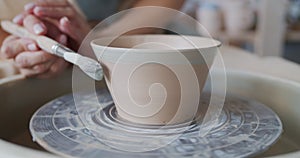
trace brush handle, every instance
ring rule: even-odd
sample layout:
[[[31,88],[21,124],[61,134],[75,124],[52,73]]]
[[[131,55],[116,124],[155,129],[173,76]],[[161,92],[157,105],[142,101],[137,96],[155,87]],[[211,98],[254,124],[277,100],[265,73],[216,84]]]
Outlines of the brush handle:
[[[4,30],[9,33],[16,36],[21,37],[25,37],[33,39],[36,39],[37,37],[37,35],[35,35],[26,30],[25,28],[13,23],[9,21],[1,21],[1,26],[3,29]]]
[[[76,65],[76,63],[75,61],[71,61],[65,58],[64,54],[69,53],[76,53],[73,55],[77,54],[77,53],[53,40],[45,36],[36,35],[32,33],[31,33],[26,29],[25,28],[14,23],[10,21],[1,21],[1,25],[3,29],[4,30],[11,34],[16,35],[14,36],[29,38],[35,40],[41,49],[45,50],[45,51],[63,58],[68,61]],[[82,56],[78,54],[77,56],[81,57]]]

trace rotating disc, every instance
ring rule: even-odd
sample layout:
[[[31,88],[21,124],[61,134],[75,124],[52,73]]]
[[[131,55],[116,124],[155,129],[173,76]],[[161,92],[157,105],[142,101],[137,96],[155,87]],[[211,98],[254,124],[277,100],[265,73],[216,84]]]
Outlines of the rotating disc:
[[[244,98],[231,96],[227,96],[225,102],[223,110],[219,118],[216,126],[205,136],[200,136],[199,131],[202,127],[201,122],[195,122],[187,127],[186,129],[184,125],[171,125],[163,129],[157,131],[157,126],[151,126],[135,124],[122,119],[118,115],[111,97],[105,90],[97,90],[98,101],[101,105],[101,107],[89,101],[93,96],[93,94],[85,93],[80,94],[80,103],[74,103],[73,95],[71,94],[58,98],[48,103],[39,109],[32,117],[30,124],[30,130],[34,140],[36,141],[47,150],[56,154],[68,157],[90,158],[107,157],[179,157],[213,157],[217,158],[246,157],[255,155],[264,151],[276,141],[282,132],[282,124],[278,116],[269,108],[258,102]],[[178,137],[166,145],[154,150],[150,150],[153,146],[165,143],[166,138],[173,135],[178,135]],[[209,101],[209,94],[201,96],[202,105],[208,105]],[[144,148],[144,152],[131,152],[139,148]],[[181,129],[185,129],[184,133]]]

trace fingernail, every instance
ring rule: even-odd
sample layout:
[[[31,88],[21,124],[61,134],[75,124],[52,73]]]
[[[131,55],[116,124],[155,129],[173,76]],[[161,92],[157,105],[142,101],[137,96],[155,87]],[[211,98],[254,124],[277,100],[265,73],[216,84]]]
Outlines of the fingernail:
[[[68,22],[69,21],[68,17],[64,16],[62,19],[63,21]]]
[[[42,24],[35,24],[33,28],[34,32],[37,34],[41,34],[44,30],[44,28],[40,25]]]
[[[27,46],[28,50],[32,51],[36,51],[38,49],[36,45],[33,43],[32,43]]]
[[[69,23],[69,19],[66,17],[62,17],[60,20],[60,24],[64,26],[65,25],[68,23]]]
[[[60,38],[60,42],[65,45],[66,43],[67,45],[67,36],[65,35],[61,35]]]
[[[33,9],[33,13],[36,15],[40,15],[42,10],[40,7],[36,7]]]
[[[35,6],[35,4],[33,3],[29,3],[25,5],[24,8],[25,11],[28,11],[34,8]]]
[[[20,22],[23,17],[24,16],[20,14],[18,15],[17,16],[13,18],[13,22],[15,23],[19,23],[19,20]]]

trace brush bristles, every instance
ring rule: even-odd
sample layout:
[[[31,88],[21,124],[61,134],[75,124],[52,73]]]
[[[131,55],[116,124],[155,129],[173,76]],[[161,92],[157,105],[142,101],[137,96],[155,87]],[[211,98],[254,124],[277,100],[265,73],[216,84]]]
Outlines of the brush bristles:
[[[96,61],[90,58],[82,56],[78,54],[72,53],[65,53],[64,56],[65,59],[70,62],[76,65],[85,73],[89,76],[96,80],[102,80],[103,76],[103,71],[101,65]]]
[[[103,76],[103,72],[102,68],[100,64],[94,60],[93,59],[82,56],[81,56],[76,63],[77,63],[80,68],[87,74],[91,77],[95,79],[96,80],[102,80]]]

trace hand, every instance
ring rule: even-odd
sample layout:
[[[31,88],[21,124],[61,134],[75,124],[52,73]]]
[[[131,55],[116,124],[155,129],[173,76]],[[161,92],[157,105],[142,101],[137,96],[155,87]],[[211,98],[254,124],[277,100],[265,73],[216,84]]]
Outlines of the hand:
[[[0,54],[2,58],[11,59],[15,59],[15,65],[20,69],[21,73],[28,77],[47,78],[60,74],[69,64],[64,60],[46,52],[39,49],[35,41],[30,39],[25,38],[21,38],[14,36],[8,36],[4,41],[1,50],[1,54]],[[49,23],[40,21],[39,19],[32,15],[22,14],[23,18],[22,23],[30,32],[42,35],[47,35],[52,38],[63,44],[67,44],[67,37],[63,34],[54,26]]]
[[[1,57],[8,59],[14,59],[15,66],[19,68],[21,73],[28,77],[47,78],[55,76],[61,73],[69,64],[62,59],[48,53],[39,49],[34,41],[30,39],[15,37],[17,36],[9,36],[4,40],[3,45],[1,49]]]
[[[90,28],[87,22],[83,16],[79,13],[76,10],[67,0],[37,0],[36,2],[30,3],[24,6],[26,14],[32,14],[34,15],[43,21],[46,21],[53,24],[53,25],[57,27],[57,29],[71,38],[67,46],[75,50],[77,50],[83,40],[90,30]],[[13,20],[17,23],[22,24],[23,16],[24,15],[19,15],[18,17]],[[52,30],[48,28],[49,32],[50,31]]]

